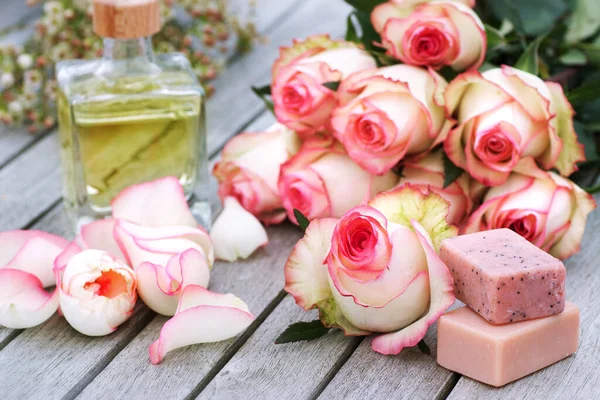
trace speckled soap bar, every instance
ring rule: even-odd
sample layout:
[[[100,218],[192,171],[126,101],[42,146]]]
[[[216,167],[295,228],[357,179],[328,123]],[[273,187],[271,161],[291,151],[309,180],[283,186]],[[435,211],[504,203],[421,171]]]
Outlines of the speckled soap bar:
[[[498,229],[455,237],[444,241],[441,246],[440,257],[447,265],[454,279],[456,297],[492,324],[503,324],[543,317],[561,313],[565,306],[565,284],[566,270],[562,262],[537,247],[516,233],[508,229]]]

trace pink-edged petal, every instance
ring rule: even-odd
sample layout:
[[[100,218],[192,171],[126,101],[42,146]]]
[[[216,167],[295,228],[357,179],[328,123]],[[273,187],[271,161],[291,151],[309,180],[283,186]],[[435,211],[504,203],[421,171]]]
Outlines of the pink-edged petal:
[[[241,259],[247,258],[259,248],[268,244],[268,237],[266,231],[257,218],[242,207],[234,197],[227,197],[224,202],[224,209],[214,223],[210,236],[212,240],[217,258],[231,262]]]
[[[139,224],[149,226],[158,226],[181,225],[195,227],[199,225],[190,211],[182,186],[176,177],[166,177],[151,181],[131,186],[123,190],[112,202],[113,218],[118,219],[124,219]]]
[[[332,236],[337,224],[337,219],[326,218],[313,220],[306,230],[305,235],[295,246],[287,261],[284,269],[285,273],[285,290],[293,296],[297,304],[306,310],[310,310],[322,301],[331,297],[331,291],[329,286],[326,259],[331,247]]]
[[[575,202],[574,213],[571,217],[569,227],[558,242],[550,249],[549,253],[560,259],[565,259],[569,257],[580,250],[581,242],[584,232],[588,215],[596,208],[596,202],[592,196],[573,183],[570,183],[573,187]],[[564,178],[559,178],[556,174],[550,173],[551,177],[556,180],[564,180]]]
[[[179,300],[179,296],[168,293],[168,289],[178,290],[180,282],[170,279],[166,273],[163,267],[148,262],[144,262],[138,266],[135,270],[138,281],[138,293],[143,302],[152,310],[162,315],[171,316],[175,314]]]
[[[117,243],[114,236],[114,228],[116,223],[115,219],[110,218],[92,222],[83,226],[81,229],[80,235],[77,236],[76,241],[81,248],[86,249],[94,249],[103,250],[111,254],[121,261],[125,261],[125,257],[122,252]]]
[[[53,271],[53,264],[54,260],[63,250],[69,246],[69,241],[54,235],[39,231],[18,231],[9,231],[0,233],[0,269],[5,268],[21,270],[34,275],[41,281],[44,287],[54,286],[55,282],[55,277]]]
[[[583,145],[578,140],[573,124],[573,119],[574,111],[571,105],[565,96],[561,85],[553,82],[548,82],[547,84],[553,99],[551,106],[554,110],[555,116],[550,120],[553,130],[550,136],[551,147],[542,158],[542,162],[546,161],[552,162],[561,175],[568,176],[577,170],[577,163],[586,159]]]
[[[40,280],[34,275],[21,270],[2,268],[0,271],[0,325],[13,329],[24,329],[39,325],[48,319],[57,311],[59,303],[58,290],[51,293],[45,291]]]
[[[178,348],[195,344],[221,341],[234,337],[246,329],[254,320],[254,316],[249,312],[246,304],[238,298],[232,295],[223,295],[209,292],[201,287],[192,285],[186,287],[181,296],[179,311],[174,317],[167,321],[161,330],[159,339],[150,345],[149,351],[150,359],[153,364],[159,364],[167,353]]]
[[[118,326],[110,326],[106,317],[104,308],[93,308],[87,307],[79,300],[69,295],[60,288],[60,308],[62,313],[67,321],[74,329],[83,334],[89,336],[105,336],[115,331]]]
[[[446,266],[439,257],[434,249],[426,231],[417,221],[410,221],[426,254],[428,262],[431,299],[429,309],[426,315],[407,327],[395,333],[384,334],[375,338],[372,343],[373,350],[382,354],[397,354],[404,348],[416,345],[425,335],[429,327],[438,320],[441,315],[455,302],[455,296],[453,290],[453,278]]]

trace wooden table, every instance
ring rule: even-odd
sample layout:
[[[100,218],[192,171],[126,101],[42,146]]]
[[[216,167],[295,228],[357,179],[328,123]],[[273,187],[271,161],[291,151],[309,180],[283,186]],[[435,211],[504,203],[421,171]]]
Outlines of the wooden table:
[[[133,317],[113,334],[103,338],[91,338],[79,334],[57,315],[38,327],[21,331],[0,328],[0,398],[5,400],[77,398],[86,399],[278,399],[496,399],[600,399],[600,272],[598,262],[600,243],[600,212],[596,211],[590,216],[581,252],[567,261],[568,272],[567,297],[580,306],[582,319],[580,348],[576,354],[537,373],[499,389],[489,387],[442,368],[435,363],[436,329],[432,326],[425,339],[434,354],[428,356],[415,349],[406,349],[396,357],[378,355],[370,349],[370,339],[344,337],[340,332],[331,332],[321,339],[305,343],[274,345],[275,338],[293,321],[315,319],[315,313],[304,313],[283,290],[283,266],[293,245],[301,236],[298,229],[288,223],[268,229],[271,244],[246,261],[232,264],[216,263],[209,288],[222,293],[232,292],[245,300],[257,318],[247,331],[235,338],[224,342],[193,346],[170,353],[160,365],[154,366],[149,361],[148,346],[154,341],[167,318],[157,315],[140,303]],[[277,56],[279,46],[310,34],[326,32],[338,37],[343,34],[348,7],[340,0],[259,0],[257,23],[260,30],[269,41],[248,54],[234,60],[216,82],[217,93],[208,102],[209,152],[213,163],[224,143],[240,131],[265,129],[274,119],[249,89],[249,85],[262,85],[269,81],[271,64]],[[20,130],[1,128],[0,135],[0,230],[21,229],[39,229],[72,238],[61,202],[61,179],[56,132],[52,130],[33,137]]]

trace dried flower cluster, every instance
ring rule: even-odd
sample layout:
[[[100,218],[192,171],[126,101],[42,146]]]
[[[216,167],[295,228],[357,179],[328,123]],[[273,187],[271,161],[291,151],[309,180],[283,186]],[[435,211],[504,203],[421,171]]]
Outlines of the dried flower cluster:
[[[55,124],[55,102],[57,90],[53,67],[56,62],[67,59],[86,59],[97,58],[102,55],[102,39],[93,33],[92,23],[91,0],[27,0],[29,6],[43,2],[43,16],[36,22],[33,36],[23,45],[6,44],[0,47],[0,120],[8,125],[21,124],[26,125],[31,134]],[[154,38],[155,50],[160,53],[178,51],[187,54],[196,73],[210,95],[214,89],[209,83],[217,76],[228,54],[249,49],[257,35],[252,20],[255,0],[248,0],[248,8],[242,11],[234,10],[230,0],[162,0],[162,13],[163,28]],[[247,14],[243,19],[238,14]]]

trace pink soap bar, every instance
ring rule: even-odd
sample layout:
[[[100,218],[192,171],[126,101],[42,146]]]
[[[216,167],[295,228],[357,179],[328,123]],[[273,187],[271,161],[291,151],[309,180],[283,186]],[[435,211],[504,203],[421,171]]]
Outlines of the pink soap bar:
[[[498,387],[521,378],[558,361],[572,354],[577,350],[579,335],[579,309],[568,301],[564,312],[554,316],[504,325],[491,325],[468,307],[462,307],[444,315],[439,319],[437,361],[443,367],[487,384]]]
[[[440,257],[445,262],[454,278],[455,292],[457,298],[478,313],[492,324],[503,324],[543,317],[561,313],[565,308],[565,284],[566,270],[562,262],[537,247],[510,229],[498,229],[454,237],[443,241],[441,246]]]

